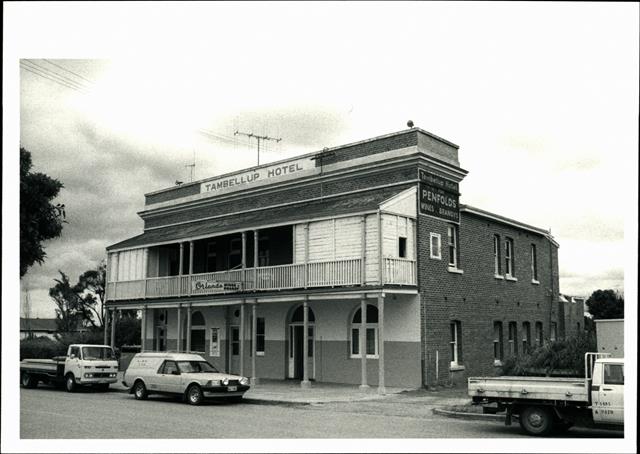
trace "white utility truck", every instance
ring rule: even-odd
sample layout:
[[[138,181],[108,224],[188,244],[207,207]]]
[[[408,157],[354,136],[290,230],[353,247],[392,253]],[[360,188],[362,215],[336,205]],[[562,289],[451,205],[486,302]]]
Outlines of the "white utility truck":
[[[63,384],[68,392],[74,392],[80,385],[91,385],[106,391],[110,384],[117,382],[118,363],[113,350],[109,345],[71,344],[68,349],[66,356],[58,356],[51,359],[25,359],[20,362],[21,385],[26,388],[35,388],[41,382],[59,385]]]
[[[547,435],[553,431],[562,433],[574,425],[622,430],[624,426],[624,358],[611,358],[609,354],[597,353],[586,353],[585,358],[585,377],[565,378],[513,376],[489,377],[472,377],[468,379],[468,394],[472,397],[473,405],[482,405],[484,413],[493,413],[506,412],[505,425],[511,425],[512,415],[517,415],[522,429],[530,435]]]

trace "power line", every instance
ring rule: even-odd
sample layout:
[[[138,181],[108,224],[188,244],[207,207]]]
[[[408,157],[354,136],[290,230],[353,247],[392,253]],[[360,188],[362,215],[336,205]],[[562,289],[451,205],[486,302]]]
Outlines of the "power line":
[[[65,83],[50,77],[42,73],[36,71],[27,66],[21,65],[21,68],[25,70],[41,77],[45,79],[47,79],[65,87],[78,91],[82,92],[86,92],[84,90],[70,84]]]
[[[85,82],[80,82],[65,75],[66,74],[61,74],[42,65],[34,61],[25,59],[22,63],[24,64],[28,64],[52,76],[77,86],[81,88],[89,88],[83,83]]]
[[[44,61],[48,62],[48,63],[66,71],[92,84],[94,83],[90,80],[66,68],[51,61],[47,59],[44,59]]]
[[[51,81],[55,82],[68,88],[83,92],[86,92],[87,88],[79,83],[71,79],[65,77],[34,64],[28,61],[21,61],[20,64],[21,68],[32,73],[40,76]]]

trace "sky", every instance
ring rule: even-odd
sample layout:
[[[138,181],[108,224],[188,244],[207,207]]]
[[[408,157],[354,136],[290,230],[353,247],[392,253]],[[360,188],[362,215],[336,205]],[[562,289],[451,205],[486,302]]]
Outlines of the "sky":
[[[22,302],[28,288],[34,317],[54,317],[54,305],[47,293],[61,269],[74,281],[106,257],[105,247],[142,232],[142,223],[136,212],[143,208],[144,194],[191,179],[187,165],[195,161],[195,180],[256,165],[255,143],[233,133],[239,130],[283,139],[265,143],[259,160],[264,163],[405,129],[407,121],[459,145],[460,165],[470,173],[461,184],[461,202],[549,230],[559,243],[560,289],[563,294],[587,296],[597,288],[612,288],[634,296],[637,260],[638,80],[638,4],[580,3],[423,3],[419,2],[263,3],[100,3],[7,3],[5,7],[3,109],[6,118],[3,142],[3,277]],[[34,168],[65,184],[55,202],[66,204],[66,222],[61,237],[45,243],[46,261],[18,282],[17,227],[17,154],[18,144],[32,152]],[[51,71],[63,76],[65,85],[51,80]]]
[[[256,145],[234,131],[252,132],[283,140],[262,143],[262,163],[401,130],[407,121],[460,145],[460,163],[469,173],[461,185],[461,202],[550,230],[560,245],[560,289],[564,294],[586,296],[599,287],[624,291],[624,220],[635,193],[624,189],[637,156],[638,38],[633,6],[590,4],[513,5],[399,4],[374,3],[361,6],[354,4],[251,6],[239,3],[177,9],[189,18],[189,24],[162,16],[171,9],[156,3],[158,19],[147,24],[146,53],[119,52],[106,58],[60,58],[65,52],[38,54],[23,59],[19,69],[20,144],[33,154],[34,169],[58,179],[65,185],[56,202],[65,203],[67,220],[61,237],[46,243],[47,262],[33,266],[22,282],[22,301],[28,288],[34,316],[53,317],[55,308],[47,293],[61,269],[73,280],[105,258],[105,246],[141,233],[142,223],[136,212],[143,208],[143,194],[191,179],[189,164],[195,160],[195,180],[256,165]],[[81,92],[50,80],[52,71],[72,80]],[[122,18],[121,30],[133,25],[136,14]],[[359,12],[368,20],[353,22]]]

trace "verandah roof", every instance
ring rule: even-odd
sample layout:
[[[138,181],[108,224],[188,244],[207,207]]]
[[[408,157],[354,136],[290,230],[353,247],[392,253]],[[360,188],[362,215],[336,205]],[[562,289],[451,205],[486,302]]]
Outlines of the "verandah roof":
[[[122,249],[169,242],[187,238],[203,237],[243,229],[259,228],[264,225],[286,223],[290,223],[307,219],[326,217],[377,210],[381,203],[407,189],[411,183],[402,186],[381,189],[325,199],[297,203],[292,205],[256,210],[244,213],[160,228],[146,231],[142,234],[107,247],[107,250]],[[215,216],[215,208],[210,215]]]

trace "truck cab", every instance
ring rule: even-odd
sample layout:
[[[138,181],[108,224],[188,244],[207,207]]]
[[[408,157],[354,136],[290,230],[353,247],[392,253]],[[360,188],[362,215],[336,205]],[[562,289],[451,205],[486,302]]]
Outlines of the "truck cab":
[[[611,424],[616,425],[624,423],[624,359],[616,358],[603,358],[596,361],[593,369],[591,387],[591,392],[592,414],[594,423],[599,424]]]
[[[68,391],[73,391],[74,385],[96,385],[101,388],[107,389],[110,383],[117,382],[118,363],[113,350],[110,346],[102,345],[72,344],[68,349],[64,367],[65,385]]]

